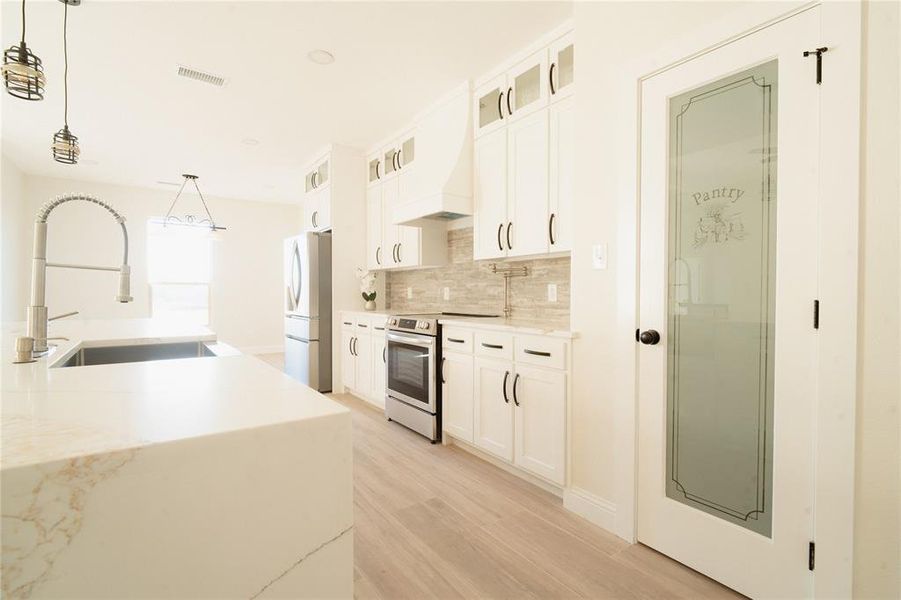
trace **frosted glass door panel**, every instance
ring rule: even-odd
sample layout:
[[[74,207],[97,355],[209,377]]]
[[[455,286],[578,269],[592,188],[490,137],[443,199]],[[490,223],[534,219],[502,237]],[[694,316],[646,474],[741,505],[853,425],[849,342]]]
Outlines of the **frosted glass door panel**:
[[[669,99],[669,217],[668,246],[667,467],[666,496],[769,537],[772,531],[772,500],[775,290],[777,62],[772,61]]]

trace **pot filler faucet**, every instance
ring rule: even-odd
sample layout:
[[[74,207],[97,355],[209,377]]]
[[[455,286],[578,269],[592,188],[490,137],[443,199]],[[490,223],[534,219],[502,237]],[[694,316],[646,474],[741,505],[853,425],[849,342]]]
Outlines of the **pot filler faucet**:
[[[125,218],[107,203],[93,196],[82,194],[71,194],[57,197],[40,208],[35,219],[32,273],[31,304],[27,310],[27,336],[17,339],[17,349],[24,349],[33,341],[32,354],[38,356],[48,352],[48,313],[45,305],[46,283],[46,268],[51,267],[111,271],[119,272],[119,283],[116,301],[126,303],[133,300],[130,294],[130,268],[128,264],[128,235],[125,223]],[[123,257],[121,267],[108,267],[46,262],[47,240],[47,219],[51,212],[60,205],[75,200],[89,202],[107,210],[121,227],[123,236]]]

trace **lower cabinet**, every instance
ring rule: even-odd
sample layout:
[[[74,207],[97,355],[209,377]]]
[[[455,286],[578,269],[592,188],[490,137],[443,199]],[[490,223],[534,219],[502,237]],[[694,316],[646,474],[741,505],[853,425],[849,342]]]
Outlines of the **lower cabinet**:
[[[342,350],[341,354],[342,360],[341,366],[342,380],[344,387],[352,389],[356,389],[356,357],[353,351],[354,337],[352,330],[342,330],[341,342],[342,344]]]
[[[378,335],[374,334],[372,338],[370,362],[372,366],[371,370],[372,374],[371,401],[378,406],[384,408],[386,391],[386,339],[384,335]]]
[[[474,361],[471,355],[462,354],[451,352],[444,352],[440,375],[442,386],[442,415],[443,429],[455,437],[469,443],[473,443],[473,409],[474,405],[473,366]]]
[[[362,313],[344,313],[341,320],[343,325],[341,335],[342,353],[341,351],[342,382],[347,391],[379,407],[384,409],[386,390],[386,344],[384,320],[387,317]]]
[[[563,372],[517,365],[511,385],[511,390],[514,403],[514,463],[529,471],[560,484],[565,483],[565,412],[566,376]]]
[[[514,421],[513,404],[508,394],[509,385],[513,375],[513,362],[476,358],[474,362],[474,444],[480,448],[505,460],[513,461],[513,425]]]
[[[443,366],[443,428],[445,432],[537,476],[560,485],[565,485],[566,455],[566,412],[567,376],[564,370],[531,366],[510,361],[447,352]]]

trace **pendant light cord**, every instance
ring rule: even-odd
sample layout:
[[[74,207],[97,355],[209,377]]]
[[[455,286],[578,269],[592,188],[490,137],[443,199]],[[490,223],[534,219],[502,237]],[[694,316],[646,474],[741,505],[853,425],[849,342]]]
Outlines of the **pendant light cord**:
[[[25,0],[22,0],[22,7],[21,11],[22,15],[22,32],[21,41],[24,45],[25,39],[25,35],[26,25],[25,21],[26,17],[25,4]]]
[[[64,2],[64,33],[63,37],[64,45],[64,127],[68,128],[67,116],[68,112],[68,90],[67,86],[68,72],[67,38],[67,22],[68,2]],[[24,0],[23,1],[23,15],[24,13]],[[23,20],[23,31],[24,29],[24,18]]]

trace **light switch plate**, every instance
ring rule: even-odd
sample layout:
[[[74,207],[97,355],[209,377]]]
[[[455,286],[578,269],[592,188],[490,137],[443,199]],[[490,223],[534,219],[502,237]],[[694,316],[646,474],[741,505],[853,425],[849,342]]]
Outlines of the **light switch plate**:
[[[450,298],[450,292],[449,287],[444,287],[442,297],[443,295],[443,300],[448,301]]]
[[[548,302],[557,302],[557,284],[549,283],[547,287]]]
[[[406,294],[407,299],[412,299],[413,295],[412,291],[412,287],[407,287]]]
[[[607,269],[608,258],[607,245],[605,242],[600,244],[596,244],[592,246],[592,265],[594,270],[603,270]]]

